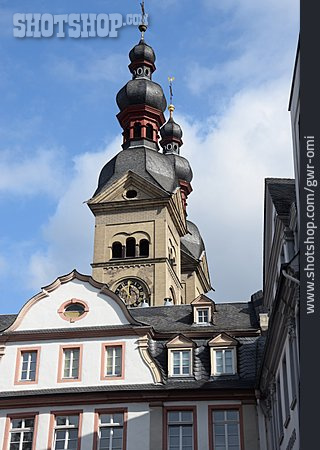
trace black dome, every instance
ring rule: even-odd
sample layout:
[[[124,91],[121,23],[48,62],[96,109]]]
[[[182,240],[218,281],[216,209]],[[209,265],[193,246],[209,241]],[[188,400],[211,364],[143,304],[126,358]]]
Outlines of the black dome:
[[[193,176],[192,170],[189,162],[187,159],[179,155],[175,154],[166,154],[166,157],[169,158],[174,166],[176,175],[179,180],[183,180],[189,183],[191,183]]]
[[[154,51],[150,46],[146,44],[144,40],[141,39],[139,43],[133,47],[129,54],[129,57],[131,62],[140,61],[147,61],[153,64],[154,64],[156,57]]]
[[[167,104],[162,88],[159,84],[147,79],[140,78],[131,80],[118,92],[116,99],[118,107],[122,112],[127,106],[134,105],[145,104],[161,111],[164,112],[166,108]]]
[[[181,128],[180,125],[175,122],[174,121],[172,117],[170,117],[168,121],[166,123],[160,130],[161,137],[162,139],[171,138],[173,137],[178,139],[181,140],[183,133]]]

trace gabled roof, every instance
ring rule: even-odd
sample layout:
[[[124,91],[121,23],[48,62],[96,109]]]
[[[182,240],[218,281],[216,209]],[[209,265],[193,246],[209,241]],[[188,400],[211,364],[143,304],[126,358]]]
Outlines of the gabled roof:
[[[121,299],[104,284],[94,280],[91,276],[82,274],[75,269],[68,274],[58,277],[51,283],[47,286],[43,287],[41,291],[26,302],[17,315],[4,316],[2,331],[15,331],[24,317],[32,307],[34,305],[43,299],[49,296],[49,294],[57,289],[62,285],[67,283],[75,279],[83,282],[88,283],[99,291],[99,294],[105,295],[113,299],[120,308],[122,312],[130,324],[135,325],[141,325],[130,313],[128,309]]]
[[[202,294],[197,297],[190,303],[192,306],[203,305],[207,305],[213,307],[215,307],[215,302],[211,299],[205,295],[203,294]]]

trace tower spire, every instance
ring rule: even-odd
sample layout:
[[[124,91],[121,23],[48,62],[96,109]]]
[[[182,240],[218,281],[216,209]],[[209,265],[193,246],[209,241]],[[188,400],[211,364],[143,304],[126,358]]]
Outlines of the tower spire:
[[[144,34],[146,31],[148,27],[147,28],[146,21],[145,5],[145,1],[144,0],[140,3],[142,15],[142,19],[140,24],[139,27],[138,27],[141,33],[141,40],[144,40]]]
[[[170,77],[170,76],[168,77],[169,85],[170,99],[170,103],[168,107],[168,109],[170,113],[170,118],[173,118],[173,112],[175,108],[173,104],[173,84],[172,84],[175,79],[175,77]]]

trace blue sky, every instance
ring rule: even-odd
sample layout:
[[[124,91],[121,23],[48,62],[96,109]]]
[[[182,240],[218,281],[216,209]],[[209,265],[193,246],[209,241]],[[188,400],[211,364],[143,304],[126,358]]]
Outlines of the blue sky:
[[[149,0],[145,4],[150,17],[146,40],[155,50],[157,57],[154,80],[161,83],[167,95],[168,75],[175,75],[174,90],[175,116],[184,129],[182,154],[190,160],[194,171],[193,192],[189,198],[189,219],[197,223],[205,239],[215,300],[220,301],[236,301],[248,299],[252,293],[261,288],[263,201],[263,181],[266,176],[293,176],[291,133],[289,115],[287,108],[299,28],[299,4],[297,0],[258,2],[254,0],[165,0],[161,1]],[[83,202],[89,199],[95,189],[99,172],[103,164],[120,150],[120,128],[115,116],[118,112],[115,100],[116,93],[129,79],[128,52],[139,39],[139,32],[132,26],[120,29],[118,38],[73,39],[69,38],[16,39],[12,34],[12,17],[14,13],[139,13],[139,1],[75,1],[43,0],[27,2],[1,0],[0,5],[0,96],[0,196],[1,218],[0,249],[1,313],[16,313],[29,298],[57,277],[75,268],[89,274],[92,258],[94,221],[89,210]]]

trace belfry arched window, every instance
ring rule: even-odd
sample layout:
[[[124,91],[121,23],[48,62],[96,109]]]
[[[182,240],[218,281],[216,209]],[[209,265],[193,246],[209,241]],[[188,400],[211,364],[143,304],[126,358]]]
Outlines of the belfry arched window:
[[[136,242],[135,238],[129,237],[131,238],[127,238],[126,243],[126,257],[135,257],[136,255]]]
[[[140,138],[141,136],[141,124],[138,122],[137,121],[134,125],[134,138]]]
[[[139,243],[139,256],[142,257],[148,257],[149,255],[149,241],[146,239],[141,239]]]
[[[112,258],[122,258],[122,244],[119,242],[114,242],[112,245]]]
[[[146,127],[146,137],[151,140],[153,140],[153,128],[151,124],[148,124]]]

